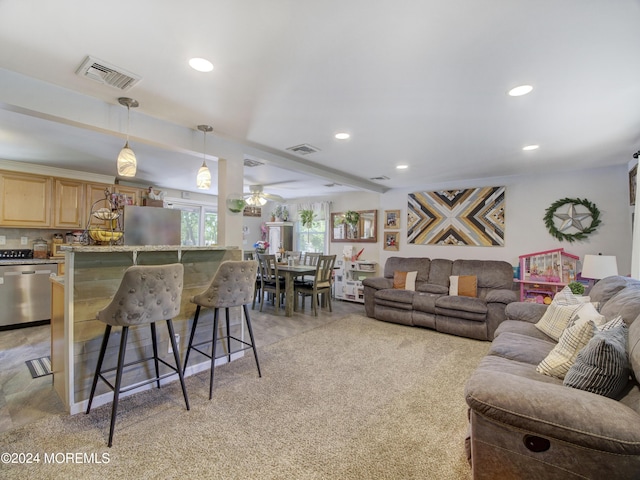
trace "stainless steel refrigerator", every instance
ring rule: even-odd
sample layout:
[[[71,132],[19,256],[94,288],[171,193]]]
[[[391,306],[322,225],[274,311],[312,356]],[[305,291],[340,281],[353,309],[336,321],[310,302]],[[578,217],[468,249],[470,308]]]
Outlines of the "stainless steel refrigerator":
[[[176,209],[153,207],[124,206],[124,245],[181,245],[181,211]]]

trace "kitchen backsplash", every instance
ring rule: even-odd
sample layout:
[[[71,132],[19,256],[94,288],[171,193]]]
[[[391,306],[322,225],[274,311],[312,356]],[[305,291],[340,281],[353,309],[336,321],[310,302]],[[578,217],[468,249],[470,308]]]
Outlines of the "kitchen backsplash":
[[[54,234],[59,233],[64,237],[68,230],[36,229],[12,228],[0,228],[0,249],[33,249],[33,243],[35,239],[42,238],[48,242],[49,251],[51,251],[52,238]],[[22,244],[22,239],[23,237],[27,239],[25,245]],[[4,245],[2,242],[4,236]]]

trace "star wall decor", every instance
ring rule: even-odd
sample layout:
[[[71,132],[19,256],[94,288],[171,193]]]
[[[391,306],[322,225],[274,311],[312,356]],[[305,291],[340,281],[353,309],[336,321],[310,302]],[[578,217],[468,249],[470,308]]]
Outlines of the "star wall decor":
[[[571,243],[576,240],[581,240],[594,231],[601,222],[599,218],[600,213],[595,204],[592,203],[585,199],[576,199],[564,198],[553,203],[546,211],[544,218],[545,224],[551,235],[561,241],[565,240]],[[567,204],[566,213],[556,213]],[[582,223],[591,218],[590,224],[586,226]]]

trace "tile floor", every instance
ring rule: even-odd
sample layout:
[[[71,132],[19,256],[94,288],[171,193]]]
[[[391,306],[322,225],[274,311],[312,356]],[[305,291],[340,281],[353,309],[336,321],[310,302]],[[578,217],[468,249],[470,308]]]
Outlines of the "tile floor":
[[[53,388],[51,375],[33,379],[24,362],[50,354],[50,325],[0,331],[0,433],[29,423],[48,415],[64,413],[64,406]],[[291,337],[317,327],[327,322],[352,313],[364,313],[364,305],[334,300],[332,302],[333,312],[329,312],[326,308],[320,309],[317,317],[313,316],[309,301],[304,311],[297,310],[292,317],[285,317],[281,308],[279,316],[275,314],[273,305],[265,303],[262,314],[258,310],[258,306],[250,313],[256,341],[258,347],[274,343],[284,338]]]

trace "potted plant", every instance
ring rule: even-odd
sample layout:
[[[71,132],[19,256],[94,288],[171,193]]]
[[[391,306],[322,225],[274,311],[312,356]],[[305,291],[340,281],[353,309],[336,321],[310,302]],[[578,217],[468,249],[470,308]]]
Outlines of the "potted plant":
[[[585,287],[582,283],[575,281],[573,281],[568,284],[568,286],[574,295],[583,295],[585,291]]]
[[[310,244],[310,230],[312,227],[315,215],[312,209],[306,209],[299,212],[301,222],[303,227],[307,228],[308,238],[307,240]]]
[[[272,214],[275,218],[276,221],[282,221],[283,209],[282,205],[277,205]]]
[[[254,248],[255,248],[257,253],[265,253],[270,244],[266,241],[258,241],[254,244]]]
[[[359,221],[360,216],[358,212],[349,210],[344,214],[344,220],[349,226],[349,230],[351,234],[351,238],[357,238],[357,232],[356,227]]]

